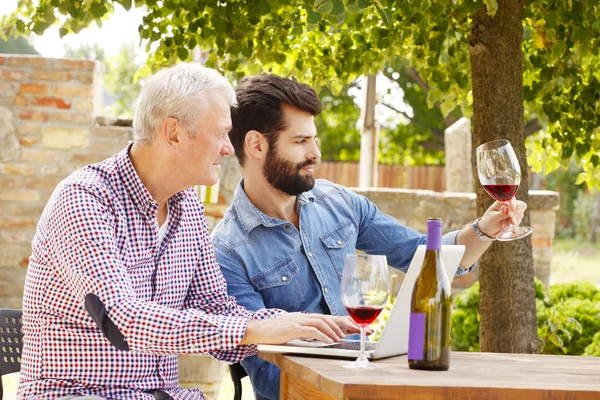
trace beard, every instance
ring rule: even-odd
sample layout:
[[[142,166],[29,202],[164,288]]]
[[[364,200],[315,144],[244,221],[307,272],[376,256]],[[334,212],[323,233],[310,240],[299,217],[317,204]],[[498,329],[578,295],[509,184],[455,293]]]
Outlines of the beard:
[[[315,165],[315,160],[307,160],[301,163],[296,164],[283,158],[278,155],[275,148],[270,148],[263,167],[263,174],[271,186],[280,191],[291,196],[296,196],[310,190],[314,187],[315,180],[312,175],[305,176],[301,175],[301,169],[311,165]]]

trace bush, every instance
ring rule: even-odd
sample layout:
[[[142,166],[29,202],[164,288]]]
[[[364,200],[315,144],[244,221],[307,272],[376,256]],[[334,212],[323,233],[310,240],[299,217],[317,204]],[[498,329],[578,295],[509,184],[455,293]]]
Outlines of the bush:
[[[592,342],[589,346],[587,346],[583,355],[590,356],[600,356],[600,332],[597,332],[594,336]]]
[[[538,335],[540,339],[540,352],[546,354],[567,354],[576,355],[600,353],[600,336],[596,333],[600,332],[600,290],[588,282],[578,282],[552,285],[546,294],[540,281],[536,279],[535,283]],[[479,298],[479,285],[478,283],[455,298],[452,326],[452,349],[460,351],[479,351],[479,316],[478,312]]]

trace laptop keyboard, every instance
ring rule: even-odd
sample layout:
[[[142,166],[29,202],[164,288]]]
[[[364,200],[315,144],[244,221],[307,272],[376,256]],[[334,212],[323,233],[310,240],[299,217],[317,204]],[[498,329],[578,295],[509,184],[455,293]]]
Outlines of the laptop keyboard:
[[[331,349],[332,349],[355,350],[360,351],[360,342],[341,342],[343,343],[339,343],[332,345],[326,347],[326,348]],[[377,343],[378,342],[366,342],[365,345],[365,351],[374,351],[376,347]]]

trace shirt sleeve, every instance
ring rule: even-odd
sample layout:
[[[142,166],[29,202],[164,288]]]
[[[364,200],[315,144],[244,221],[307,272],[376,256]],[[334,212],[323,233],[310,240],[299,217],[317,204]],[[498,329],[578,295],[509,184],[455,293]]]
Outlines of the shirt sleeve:
[[[184,309],[201,309],[208,313],[233,317],[240,316],[251,319],[270,319],[286,313],[280,309],[267,309],[263,306],[249,309],[241,305],[233,295],[228,295],[228,286],[215,257],[214,247],[210,240],[208,225],[204,218],[202,232],[203,242],[202,257],[199,268],[197,269],[184,304]],[[238,346],[245,333],[245,324],[240,337],[238,329],[220,334],[222,345],[221,350],[211,352],[212,356],[219,360],[233,363],[256,353],[256,346],[252,345]]]
[[[261,294],[255,290],[245,269],[242,264],[237,261],[235,257],[222,248],[220,244],[215,243],[215,255],[227,284],[227,290],[230,296],[235,297],[237,301],[248,309],[254,311],[265,309],[265,305]],[[255,356],[243,359],[242,365],[247,372],[252,384],[253,389],[263,398],[268,399],[279,399],[280,370],[277,366]]]
[[[53,249],[56,262],[54,266],[56,275],[67,284],[76,300],[84,306],[92,319],[110,342],[119,349],[162,355],[170,355],[182,353],[209,353],[218,354],[234,349],[244,335],[248,319],[255,317],[252,313],[230,302],[214,314],[212,308],[192,308],[181,310],[169,308],[137,298],[126,267],[118,254],[116,214],[112,207],[108,191],[102,187],[90,186],[74,183],[61,188],[51,215],[57,245]],[[212,293],[208,293],[209,304],[220,296],[225,296],[225,288],[210,281],[205,284],[214,286]],[[213,256],[210,252],[203,258],[204,262],[199,265],[198,278],[202,278],[202,270]],[[252,351],[250,347],[234,353],[232,360],[236,361]],[[214,280],[213,272],[208,271],[208,277]]]
[[[394,218],[380,211],[375,204],[365,197],[347,189],[340,187],[353,210],[358,231],[356,248],[369,254],[385,254],[388,260],[389,265],[401,271],[406,273],[418,246],[426,243],[427,235],[423,234],[401,224]],[[442,238],[442,244],[456,244],[457,231],[446,233]],[[466,270],[459,268],[456,275],[460,275],[470,272],[475,265]]]

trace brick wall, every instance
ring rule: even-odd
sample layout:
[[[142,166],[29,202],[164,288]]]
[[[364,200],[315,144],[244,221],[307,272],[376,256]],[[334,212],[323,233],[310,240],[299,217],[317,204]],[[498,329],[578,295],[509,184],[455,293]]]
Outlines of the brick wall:
[[[57,184],[73,171],[87,164],[103,160],[123,148],[131,137],[130,129],[100,126],[95,122],[102,111],[103,95],[102,64],[94,61],[41,58],[43,57],[0,54],[0,307],[20,307],[26,268],[31,251],[31,243],[39,217],[50,195]]]

